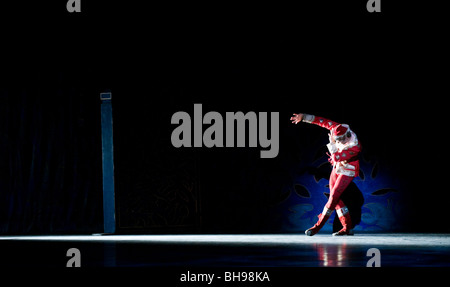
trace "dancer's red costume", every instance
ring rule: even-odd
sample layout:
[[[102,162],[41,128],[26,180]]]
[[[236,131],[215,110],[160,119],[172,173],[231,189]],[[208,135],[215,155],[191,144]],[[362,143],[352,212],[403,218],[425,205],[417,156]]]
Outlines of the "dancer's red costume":
[[[311,236],[316,234],[324,225],[330,216],[333,210],[336,210],[343,228],[332,235],[353,235],[352,229],[353,227],[348,209],[340,199],[342,193],[359,173],[359,164],[358,155],[361,150],[361,146],[355,133],[351,131],[348,125],[344,124],[340,124],[324,118],[306,114],[293,114],[296,116],[291,118],[295,124],[301,121],[318,125],[331,131],[329,135],[330,143],[326,145],[330,153],[329,160],[333,167],[329,180],[330,194],[328,201],[325,206],[322,213],[318,216],[319,220],[313,227],[305,231],[305,234]]]

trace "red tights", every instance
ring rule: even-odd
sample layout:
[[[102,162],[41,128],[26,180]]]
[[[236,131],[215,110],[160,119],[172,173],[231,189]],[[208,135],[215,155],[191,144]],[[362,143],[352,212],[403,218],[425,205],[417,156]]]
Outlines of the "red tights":
[[[352,182],[353,178],[342,174],[336,174],[334,168],[329,178],[330,195],[328,201],[325,206],[327,208],[331,210],[338,209],[339,209],[345,206],[343,202],[340,198],[340,197],[343,192],[349,185]]]

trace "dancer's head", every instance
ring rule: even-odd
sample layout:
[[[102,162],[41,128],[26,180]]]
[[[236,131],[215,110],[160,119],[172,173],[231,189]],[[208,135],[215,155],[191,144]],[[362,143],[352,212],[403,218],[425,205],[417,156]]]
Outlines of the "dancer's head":
[[[351,135],[351,133],[348,125],[344,124],[339,124],[339,125],[335,127],[332,131],[332,136],[333,136],[335,141],[340,143],[345,144],[350,139]]]

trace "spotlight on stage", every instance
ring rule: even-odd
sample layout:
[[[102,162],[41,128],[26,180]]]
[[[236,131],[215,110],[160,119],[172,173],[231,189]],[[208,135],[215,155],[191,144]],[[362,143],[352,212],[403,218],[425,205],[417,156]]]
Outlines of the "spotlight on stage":
[[[385,232],[402,231],[406,224],[403,214],[407,205],[404,194],[401,192],[404,188],[401,181],[397,180],[389,173],[389,169],[381,162],[375,158],[365,159],[364,150],[360,160],[360,176],[356,178],[342,195],[342,199],[349,209],[352,219],[357,224],[355,232]],[[317,215],[321,213],[329,195],[330,191],[328,186],[331,169],[324,151],[324,147],[318,147],[310,146],[310,151],[305,153],[305,158],[295,168],[296,175],[293,179],[292,185],[286,193],[289,194],[280,206],[279,212],[283,214],[283,231],[292,232],[298,232],[306,230],[315,224],[317,220]],[[325,232],[335,232],[341,228],[339,220],[333,220],[334,214],[321,230]]]

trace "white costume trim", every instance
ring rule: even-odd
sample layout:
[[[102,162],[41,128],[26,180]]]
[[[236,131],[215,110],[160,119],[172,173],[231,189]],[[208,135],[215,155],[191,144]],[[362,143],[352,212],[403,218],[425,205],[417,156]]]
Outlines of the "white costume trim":
[[[342,217],[343,216],[349,212],[347,207],[345,206],[341,208],[336,210],[336,212],[338,216],[338,217]]]
[[[327,146],[331,154],[338,152],[342,153],[342,152],[359,144],[356,134],[350,129],[348,125],[342,123],[342,126],[347,127],[349,132],[351,133],[350,139],[344,144],[339,142],[335,143],[330,142]],[[336,174],[341,174],[352,177],[356,176],[356,167],[344,161],[340,161],[335,163],[333,167],[336,169]],[[346,156],[351,159],[351,156],[347,154]],[[338,154],[337,159],[339,159]],[[346,154],[345,152],[342,154]]]
[[[338,149],[334,143],[331,142],[327,144],[327,147],[330,153],[333,154],[337,152],[338,150]]]
[[[315,117],[314,115],[304,114],[303,117],[302,121],[307,123],[311,123],[310,124],[314,121]]]

